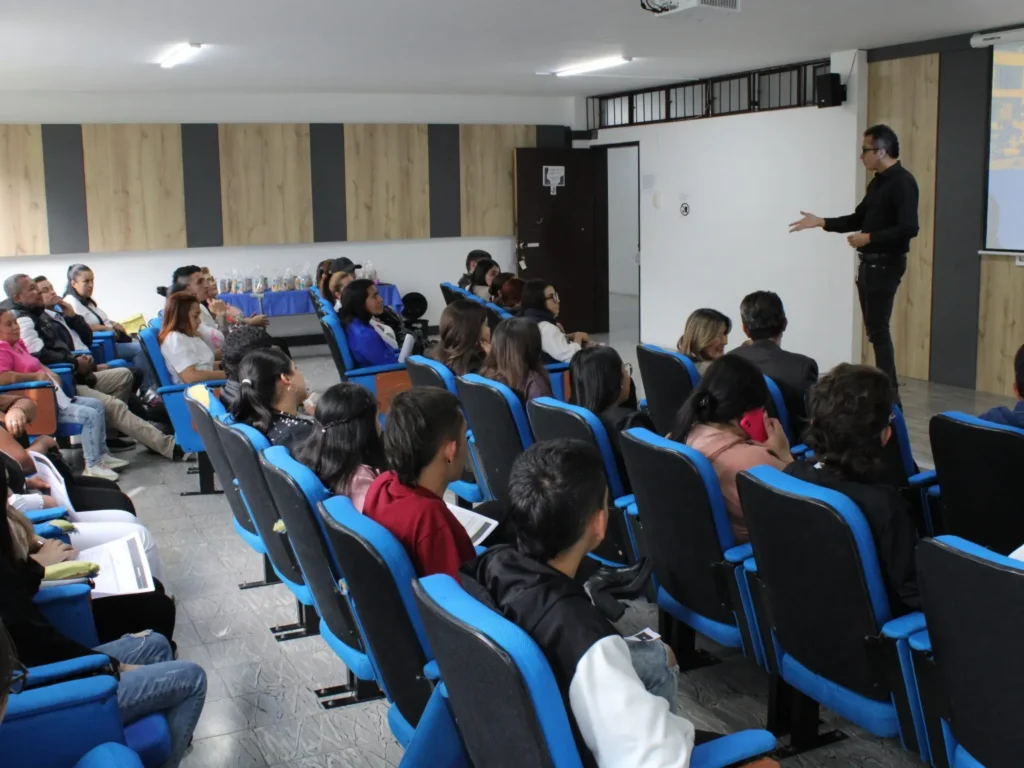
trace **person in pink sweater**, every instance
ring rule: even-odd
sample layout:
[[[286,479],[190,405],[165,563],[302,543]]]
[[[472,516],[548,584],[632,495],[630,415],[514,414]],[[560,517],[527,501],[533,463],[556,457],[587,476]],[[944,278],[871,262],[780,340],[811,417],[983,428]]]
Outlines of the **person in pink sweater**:
[[[357,510],[361,512],[367,492],[374,480],[387,467],[380,436],[380,422],[378,416],[378,404],[373,394],[364,387],[347,382],[334,385],[325,391],[318,400],[315,412],[315,424],[309,436],[295,451],[296,460],[311,468],[332,493],[348,496]]]
[[[669,438],[694,448],[708,459],[716,472],[729,516],[730,525],[738,543],[747,543],[749,535],[736,487],[736,478],[739,473],[757,466],[766,465],[782,470],[793,461],[788,440],[779,421],[766,415],[764,409],[769,400],[769,393],[762,374],[753,364],[737,356],[727,355],[711,363],[701,381],[680,410],[676,426]],[[763,434],[755,426],[763,422]]]

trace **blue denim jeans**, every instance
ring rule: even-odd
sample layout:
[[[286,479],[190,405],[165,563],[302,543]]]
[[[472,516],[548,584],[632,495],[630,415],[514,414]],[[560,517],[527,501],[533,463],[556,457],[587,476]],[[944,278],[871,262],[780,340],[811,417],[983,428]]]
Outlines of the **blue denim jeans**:
[[[134,342],[116,342],[116,349],[118,358],[131,362],[134,367],[142,372],[141,390],[145,392],[151,389],[155,389],[155,382],[149,361],[144,352],[141,343],[133,341]]]
[[[667,646],[658,640],[645,642],[627,641],[630,652],[632,664],[639,678],[649,692],[668,700],[672,714],[678,714],[677,687],[679,668],[677,663],[671,669],[668,665]]]
[[[177,768],[187,749],[204,705],[207,685],[206,674],[202,667],[191,662],[173,660],[173,653],[168,641],[159,633],[147,632],[126,635],[115,641],[98,646],[95,650],[118,659],[123,664],[142,665],[143,668],[122,672],[118,689],[118,701],[123,722],[129,724],[154,713],[163,713],[168,723],[171,741],[170,756],[161,768]]]
[[[57,417],[59,423],[77,424],[82,426],[81,440],[86,466],[90,467],[100,462],[106,450],[106,438],[105,409],[101,401],[90,397],[76,396],[72,403],[59,410]]]

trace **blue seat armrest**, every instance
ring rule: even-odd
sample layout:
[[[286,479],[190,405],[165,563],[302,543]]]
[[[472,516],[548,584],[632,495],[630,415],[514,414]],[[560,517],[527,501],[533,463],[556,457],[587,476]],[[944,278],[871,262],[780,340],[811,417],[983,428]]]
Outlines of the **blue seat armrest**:
[[[424,674],[427,679],[435,682],[440,680],[440,673],[436,661],[429,661],[424,667]]]
[[[628,495],[625,495],[616,499],[614,503],[617,508],[622,509],[626,509],[630,506],[635,504],[635,497],[632,493]]]
[[[117,368],[130,367],[131,363],[127,361],[119,359],[112,360],[108,360],[101,364],[108,366],[108,368]]]
[[[881,631],[883,636],[895,639],[905,639],[916,633],[923,631],[927,627],[924,613],[917,611],[905,615],[889,621],[882,627]]]
[[[64,660],[59,662],[37,666],[30,668],[26,680],[26,688],[34,688],[72,679],[90,676],[98,673],[109,672],[111,661],[110,657],[102,654],[96,654]]]
[[[474,549],[477,556],[482,555],[488,548],[484,545],[475,545]]]
[[[483,496],[481,490],[476,484],[460,480],[449,484],[448,489],[460,498],[472,503],[479,503],[483,501]]]
[[[753,557],[752,545],[749,543],[736,546],[725,551],[723,555],[726,562],[737,565]]]
[[[52,363],[47,366],[52,370],[56,371],[65,370],[71,370],[74,366],[70,363]]]
[[[926,491],[927,495],[930,499],[937,499],[941,497],[941,490],[939,485],[933,485],[928,487]]]
[[[90,602],[91,586],[88,582],[48,587],[37,592],[33,600],[52,625],[64,635],[91,649],[99,644]]]
[[[93,331],[93,339],[106,339],[114,337],[114,331]]]
[[[353,377],[373,375],[382,373],[405,370],[407,366],[403,363],[396,363],[352,369],[345,373],[346,377]]]
[[[67,544],[71,544],[65,533],[58,528],[45,522],[40,524],[33,524],[35,534],[41,538],[47,539],[60,540]]]
[[[67,516],[67,510],[63,507],[52,508],[25,512],[24,515],[34,524],[42,524],[52,520],[61,519]]]
[[[815,459],[816,455],[815,451],[811,450],[812,449],[807,449],[799,458],[805,461],[812,461]]]
[[[638,506],[634,503],[625,508],[625,512],[627,516],[634,517],[639,517]]]
[[[550,373],[554,373],[564,371],[569,369],[569,363],[559,362],[547,364],[543,367]]]
[[[927,470],[911,476],[908,480],[910,487],[928,487],[936,485],[938,481],[936,470]]]
[[[183,392],[189,387],[189,385],[181,384],[176,384],[174,385],[169,385],[158,387],[157,394],[161,396]]]
[[[49,381],[26,381],[26,382],[4,385],[0,385],[0,392],[12,391],[13,390],[32,389],[52,387],[54,385]]]
[[[644,411],[648,410],[648,406],[647,399],[646,398],[639,400],[638,405],[639,409]]]
[[[925,630],[911,635],[909,639],[909,644],[912,650],[927,653],[932,653],[932,648],[929,631]]]
[[[755,558],[751,557],[744,561],[743,565],[745,572],[755,574],[759,573],[758,572],[757,566]]]
[[[805,455],[809,450],[808,446],[804,444],[797,444],[799,445],[792,446],[790,450],[792,456],[798,458]]]

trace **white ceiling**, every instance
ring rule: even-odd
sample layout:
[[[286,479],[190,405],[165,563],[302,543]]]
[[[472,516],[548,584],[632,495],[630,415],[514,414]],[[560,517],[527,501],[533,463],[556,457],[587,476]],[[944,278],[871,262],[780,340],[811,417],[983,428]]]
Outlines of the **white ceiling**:
[[[658,18],[641,10],[638,0],[0,0],[0,91],[183,91],[587,95],[825,57],[833,51],[884,46],[1024,22],[1020,0],[743,0],[744,12],[696,23],[676,15]],[[535,75],[591,58],[620,54],[636,61],[606,73],[565,79]],[[210,44],[192,63],[164,71],[154,63],[170,45],[184,40]]]

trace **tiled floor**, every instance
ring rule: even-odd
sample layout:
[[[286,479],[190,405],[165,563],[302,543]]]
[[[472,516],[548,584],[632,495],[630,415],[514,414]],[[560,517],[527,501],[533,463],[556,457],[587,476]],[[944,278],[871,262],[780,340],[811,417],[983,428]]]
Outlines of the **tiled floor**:
[[[267,628],[296,620],[294,602],[283,585],[238,591],[238,583],[261,578],[261,560],[235,535],[228,506],[221,496],[179,497],[179,491],[198,489],[197,477],[185,475],[185,468],[139,452],[132,468],[122,474],[122,487],[134,498],[140,516],[158,539],[171,590],[178,601],[177,639],[182,657],[202,664],[209,674],[208,698],[185,768],[284,766],[291,768],[381,768],[398,765],[402,755],[386,724],[386,704],[381,701],[329,711],[322,710],[311,690],[344,682],[345,668],[319,637],[277,643]],[[680,687],[684,711],[699,727],[727,732],[764,724],[767,680],[759,669],[735,652],[718,650],[724,663],[682,676]],[[875,739],[827,714],[825,721],[839,725],[852,737],[846,742],[785,761],[787,766],[919,766],[892,740]],[[937,409],[958,408],[975,411],[996,399],[918,382],[909,382],[903,393],[919,457],[927,457],[927,415]],[[300,364],[311,386],[321,391],[338,379],[327,356],[301,358]],[[657,622],[649,604],[631,605],[622,627],[632,631]],[[626,359],[635,358],[636,331],[618,326],[611,337]]]

